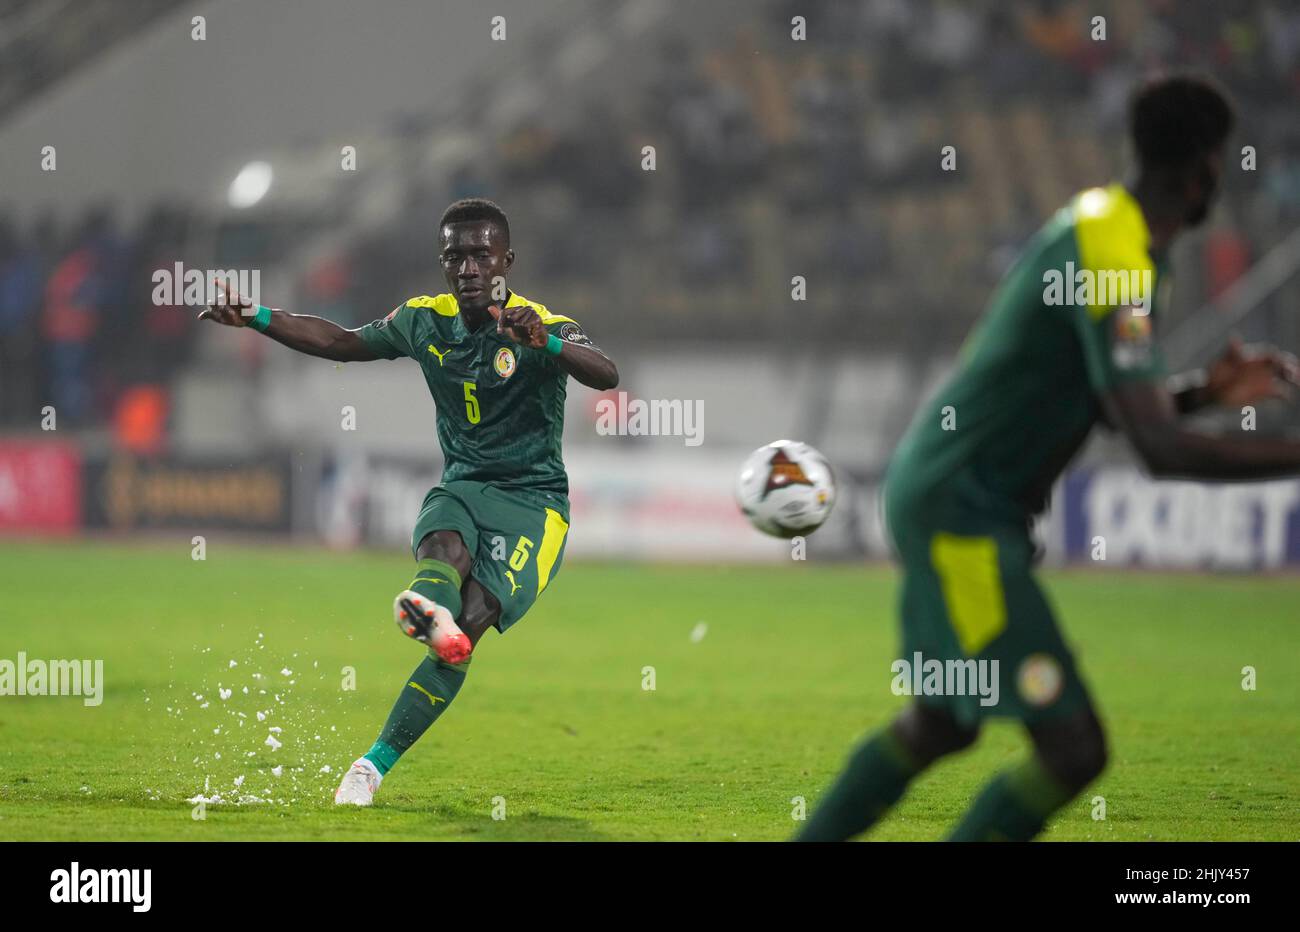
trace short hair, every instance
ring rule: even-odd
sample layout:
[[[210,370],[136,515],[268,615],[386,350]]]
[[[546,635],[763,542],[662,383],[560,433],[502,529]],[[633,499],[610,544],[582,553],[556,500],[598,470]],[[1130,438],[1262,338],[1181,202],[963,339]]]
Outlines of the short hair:
[[[505,211],[498,205],[489,199],[478,197],[471,197],[458,200],[447,207],[440,220],[439,229],[450,223],[486,221],[496,224],[504,235],[507,246],[510,240],[509,224]]]
[[[1140,86],[1132,96],[1129,108],[1129,127],[1139,163],[1143,169],[1181,168],[1218,149],[1224,144],[1236,121],[1234,109],[1226,93],[1212,79],[1200,75],[1182,74],[1156,78]]]

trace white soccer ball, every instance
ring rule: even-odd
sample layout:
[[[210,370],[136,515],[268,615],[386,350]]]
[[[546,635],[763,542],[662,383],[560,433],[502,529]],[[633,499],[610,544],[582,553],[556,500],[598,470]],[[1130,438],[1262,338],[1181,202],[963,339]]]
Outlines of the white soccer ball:
[[[780,440],[755,450],[745,461],[736,484],[736,500],[741,510],[759,531],[786,539],[812,533],[826,521],[833,507],[835,496],[834,476],[829,463],[816,449],[802,442]]]

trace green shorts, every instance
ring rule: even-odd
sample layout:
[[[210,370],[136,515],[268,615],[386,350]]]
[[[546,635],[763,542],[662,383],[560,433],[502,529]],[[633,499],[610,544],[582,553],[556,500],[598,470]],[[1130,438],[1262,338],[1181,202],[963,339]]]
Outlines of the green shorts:
[[[453,530],[459,533],[472,559],[470,575],[496,597],[502,609],[496,627],[503,633],[526,613],[560,569],[568,530],[569,505],[565,496],[556,493],[503,489],[477,481],[459,480],[437,485],[426,494],[413,534],[412,551],[416,552],[422,539],[435,530]]]
[[[1031,570],[1035,549],[1025,529],[956,513],[947,520],[901,521],[891,515],[890,530],[901,564],[902,658],[914,669],[918,653],[924,662],[938,660],[946,672],[938,695],[930,689],[911,690],[923,704],[943,706],[965,725],[987,716],[1010,716],[1029,724],[1073,714],[1090,706],[1090,699],[1048,603]],[[983,677],[983,693],[971,687],[972,676]],[[972,668],[968,660],[986,661]]]

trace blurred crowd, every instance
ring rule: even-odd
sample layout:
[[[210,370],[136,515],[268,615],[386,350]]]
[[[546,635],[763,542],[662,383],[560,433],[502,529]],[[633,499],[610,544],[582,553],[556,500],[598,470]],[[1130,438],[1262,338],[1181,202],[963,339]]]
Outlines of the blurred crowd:
[[[889,340],[906,328],[946,347],[956,344],[1020,245],[1075,190],[1111,179],[1125,164],[1125,100],[1140,77],[1162,69],[1198,67],[1215,73],[1239,101],[1242,123],[1238,139],[1257,148],[1257,175],[1230,172],[1223,217],[1203,242],[1202,275],[1180,276],[1180,306],[1191,307],[1223,289],[1300,217],[1300,6],[1280,0],[1084,4],[1075,0],[971,3],[964,0],[772,0],[736,28],[733,44],[703,49],[666,37],[654,56],[658,71],[632,95],[597,101],[575,121],[540,112],[498,139],[495,149],[469,155],[444,185],[412,173],[396,222],[320,260],[316,291],[356,323],[369,318],[377,290],[428,287],[429,245],[408,235],[456,196],[502,192],[517,215],[517,248],[539,293],[563,295],[570,310],[599,320],[602,330],[637,339],[686,332],[732,340],[740,323],[748,338]],[[798,273],[809,278],[809,299],[794,333],[783,297]],[[600,315],[611,294],[636,294],[645,313]],[[635,157],[648,144],[659,150],[655,175],[641,171]],[[957,154],[957,171],[939,171],[940,150],[950,144]],[[789,38],[795,15],[809,23],[805,42]],[[1105,15],[1105,40],[1091,39],[1093,15]]]
[[[516,249],[527,258],[529,288],[585,318],[612,303],[625,311],[600,316],[600,332],[618,337],[779,339],[792,342],[865,341],[949,349],[958,342],[1018,247],[1073,190],[1112,178],[1124,163],[1124,102],[1137,79],[1156,70],[1192,66],[1213,72],[1234,94],[1243,117],[1238,139],[1258,150],[1257,175],[1229,171],[1227,206],[1200,245],[1202,261],[1180,279],[1185,304],[1220,292],[1300,219],[1300,5],[1289,0],[965,2],[961,0],[771,0],[753,5],[728,46],[703,49],[662,36],[652,81],[573,120],[526,117],[486,151],[470,153],[443,179],[409,170],[397,217],[315,255],[300,271],[296,297],[302,308],[357,326],[404,296],[431,288],[432,244],[411,235],[457,196],[501,196],[516,217]],[[29,422],[34,399],[50,399],[74,425],[116,416],[134,388],[165,385],[187,357],[194,334],[185,314],[150,302],[150,272],[193,252],[197,239],[222,245],[205,265],[267,267],[301,228],[195,215],[169,206],[124,230],[102,209],[65,228],[46,217],[23,229],[0,223],[0,423]],[[796,274],[809,276],[809,301],[792,327],[785,298]],[[632,156],[655,144],[659,163],[652,176]],[[790,42],[791,18],[808,21],[806,42]],[[940,151],[955,146],[957,171],[939,171]],[[1105,16],[1105,41],[1090,37],[1095,15]]]
[[[47,214],[19,234],[12,223],[0,218],[0,420],[35,428],[41,409],[48,405],[56,410],[58,427],[77,427],[133,416],[130,405],[146,398],[156,407],[177,370],[186,363],[193,339],[192,309],[154,302],[154,272],[172,268],[190,234],[191,218],[185,210],[157,208],[127,233],[120,229],[109,208],[97,208],[66,229]]]

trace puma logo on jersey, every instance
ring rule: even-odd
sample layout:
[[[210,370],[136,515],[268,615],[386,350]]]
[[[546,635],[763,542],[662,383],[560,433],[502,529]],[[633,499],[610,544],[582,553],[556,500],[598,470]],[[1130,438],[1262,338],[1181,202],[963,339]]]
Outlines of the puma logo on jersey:
[[[505,575],[513,586],[510,594],[512,597],[514,594],[521,586],[516,582],[512,571],[506,570]]]
[[[440,367],[442,366],[445,355],[451,350],[448,350],[441,352],[432,344],[428,344],[428,351],[436,356],[439,360]]]

